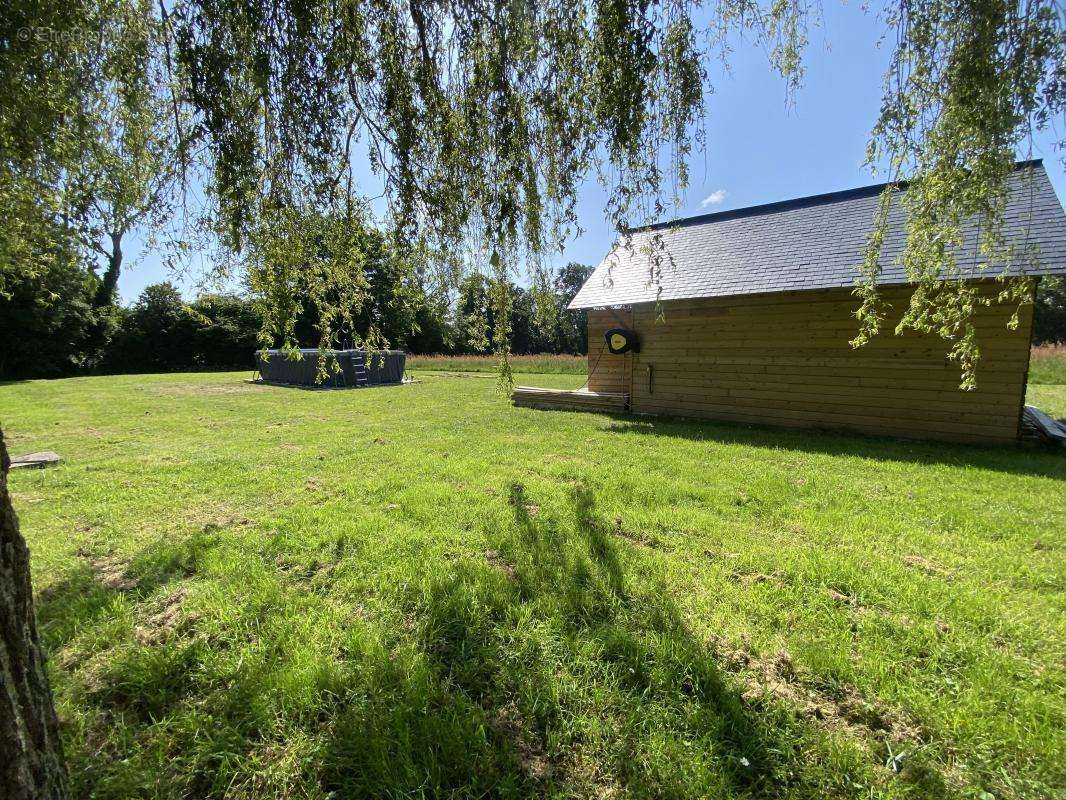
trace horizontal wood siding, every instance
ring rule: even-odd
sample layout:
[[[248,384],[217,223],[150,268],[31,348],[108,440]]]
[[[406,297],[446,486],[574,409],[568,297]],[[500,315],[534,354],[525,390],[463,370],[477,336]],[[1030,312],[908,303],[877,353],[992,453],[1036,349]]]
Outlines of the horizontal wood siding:
[[[618,327],[632,327],[633,312],[627,310],[589,310],[588,315],[588,361],[589,375],[588,388],[590,392],[629,393],[630,355],[613,355],[606,350],[604,334],[606,330]]]
[[[847,289],[665,303],[658,323],[654,306],[644,304],[633,309],[632,325],[640,338],[641,352],[627,358],[603,355],[589,389],[631,392],[631,409],[638,413],[658,413],[795,427],[842,428],[873,434],[995,444],[1016,441],[1024,387],[1031,326],[1031,307],[1023,307],[1017,331],[1005,327],[1014,308],[998,307],[979,310],[976,319],[983,358],[978,368],[978,390],[970,392],[959,391],[959,365],[946,359],[947,343],[937,337],[910,333],[894,336],[894,319],[884,326],[885,333],[863,348],[852,349],[848,343],[857,331],[853,313],[858,303]],[[594,362],[604,330],[619,323],[608,311],[589,314],[590,365]],[[909,293],[904,289],[885,289],[886,298],[897,309],[905,308]]]

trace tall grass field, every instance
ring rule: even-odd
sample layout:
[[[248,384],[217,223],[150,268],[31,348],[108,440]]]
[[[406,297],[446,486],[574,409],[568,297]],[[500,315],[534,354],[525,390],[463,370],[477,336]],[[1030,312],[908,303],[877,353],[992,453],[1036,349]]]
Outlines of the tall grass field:
[[[408,355],[407,360],[407,368],[413,370],[456,372],[481,372],[494,373],[499,370],[499,357],[492,355],[476,356]],[[585,356],[549,354],[536,355],[509,355],[512,372],[526,374],[532,373],[543,374],[585,374],[587,369],[587,360]]]
[[[493,355],[475,356],[407,355],[407,367],[411,370],[457,372],[496,372],[499,367],[499,358]],[[558,354],[539,354],[535,355],[511,355],[509,358],[513,372],[521,374],[528,373],[553,374],[585,374],[587,367],[587,357],[578,355]],[[1030,384],[1055,384],[1066,385],[1066,344],[1053,344],[1033,347],[1031,355],[1029,380]]]
[[[1066,343],[1035,346],[1031,352],[1029,374],[1029,384],[1047,384],[1066,385]]]
[[[11,473],[12,494],[32,555],[37,608],[76,798],[962,798],[1061,798],[1066,784],[1066,457],[1050,450],[953,446],[672,420],[513,408],[489,380],[417,369],[418,382],[401,386],[315,392],[246,383],[246,372],[85,378],[0,384],[0,415],[13,454],[52,449],[63,457],[59,467]],[[584,377],[561,368],[554,374],[524,375],[523,383],[574,388]],[[1066,404],[1066,385],[1034,385],[1050,402]]]

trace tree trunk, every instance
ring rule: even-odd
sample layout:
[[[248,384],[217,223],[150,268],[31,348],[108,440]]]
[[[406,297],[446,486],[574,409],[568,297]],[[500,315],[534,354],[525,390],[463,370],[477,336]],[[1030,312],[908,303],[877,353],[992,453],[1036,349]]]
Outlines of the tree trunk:
[[[108,265],[97,291],[95,299],[95,306],[102,307],[113,305],[117,300],[117,283],[120,276],[123,259],[122,242],[123,232],[112,232],[110,236],[111,242],[111,250],[108,259]]]
[[[46,800],[69,797],[69,789],[54,705],[36,625],[30,575],[29,551],[20,531],[7,488],[7,476],[10,462],[2,434],[0,430],[0,798],[7,800]]]

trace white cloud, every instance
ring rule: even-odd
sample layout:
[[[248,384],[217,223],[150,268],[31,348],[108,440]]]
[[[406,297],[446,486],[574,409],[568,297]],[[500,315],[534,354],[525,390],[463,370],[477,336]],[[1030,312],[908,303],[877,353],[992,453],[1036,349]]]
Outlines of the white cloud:
[[[700,208],[705,208],[722,203],[727,198],[727,192],[723,189],[718,189],[713,192],[703,199],[700,204]]]

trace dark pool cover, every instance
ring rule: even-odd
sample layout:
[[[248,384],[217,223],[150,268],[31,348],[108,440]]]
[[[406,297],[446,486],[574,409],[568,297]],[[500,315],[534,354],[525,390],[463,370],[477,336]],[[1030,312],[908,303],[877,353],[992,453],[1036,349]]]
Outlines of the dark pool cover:
[[[398,383],[403,379],[405,363],[405,352],[396,350],[380,350],[371,352],[360,350],[337,350],[332,352],[340,369],[340,373],[332,374],[324,381],[316,380],[320,353],[319,349],[301,349],[297,359],[279,350],[256,351],[257,368],[264,381],[306,386],[332,387],[336,388]]]

